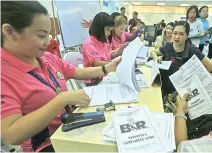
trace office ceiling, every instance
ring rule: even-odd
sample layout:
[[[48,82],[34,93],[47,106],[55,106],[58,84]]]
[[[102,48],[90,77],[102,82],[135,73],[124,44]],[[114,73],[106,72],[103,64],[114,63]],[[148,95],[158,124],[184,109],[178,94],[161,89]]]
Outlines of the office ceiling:
[[[197,1],[187,0],[177,0],[179,1],[173,0],[160,0],[156,1],[146,0],[129,0],[124,2],[128,3],[127,2],[133,5],[147,5],[156,6],[158,2],[159,3],[165,3],[165,6],[180,6],[182,4],[187,4],[200,6],[207,5],[212,6],[212,0],[201,0]]]

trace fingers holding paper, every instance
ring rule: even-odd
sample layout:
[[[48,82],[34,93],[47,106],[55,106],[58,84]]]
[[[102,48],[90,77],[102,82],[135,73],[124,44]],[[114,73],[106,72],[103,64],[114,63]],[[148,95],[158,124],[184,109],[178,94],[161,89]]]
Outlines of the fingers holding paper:
[[[116,71],[116,69],[118,65],[121,61],[122,60],[121,56],[118,57],[112,60],[112,62],[111,62],[105,66],[107,72],[112,72]]]
[[[182,97],[184,98],[180,98],[180,97],[178,94],[176,101],[176,105],[177,109],[184,110],[182,111],[187,112],[187,108],[188,110],[187,105],[187,99],[189,95],[190,94],[186,94]]]
[[[79,89],[81,90],[76,90],[64,92],[63,97],[64,98],[66,99],[67,103],[67,104],[76,105],[80,105],[78,104],[88,106],[90,102],[90,98],[89,97],[84,91],[85,90]]]

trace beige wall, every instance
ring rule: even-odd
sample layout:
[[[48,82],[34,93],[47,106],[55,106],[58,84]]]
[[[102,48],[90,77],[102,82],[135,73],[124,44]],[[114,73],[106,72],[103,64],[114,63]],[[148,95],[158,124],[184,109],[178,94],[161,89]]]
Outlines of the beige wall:
[[[188,7],[167,6],[136,6],[132,5],[134,6],[126,6],[127,11],[128,15],[127,13],[129,19],[132,18],[133,11],[137,11],[139,15],[137,16],[148,25],[160,22],[163,18],[164,19],[166,23],[175,21],[176,20],[180,20],[181,17],[186,15],[186,10],[187,12]],[[208,19],[211,27],[212,25],[212,7],[210,7],[209,10],[209,15]]]

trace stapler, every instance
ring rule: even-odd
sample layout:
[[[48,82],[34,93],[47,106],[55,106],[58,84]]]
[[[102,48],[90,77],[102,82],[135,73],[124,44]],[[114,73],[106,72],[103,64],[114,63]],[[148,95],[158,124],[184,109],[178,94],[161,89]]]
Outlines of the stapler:
[[[105,119],[104,112],[90,112],[86,113],[65,113],[61,115],[61,120],[63,124],[62,127],[62,131],[65,132],[78,128],[87,126],[103,122],[105,122]]]

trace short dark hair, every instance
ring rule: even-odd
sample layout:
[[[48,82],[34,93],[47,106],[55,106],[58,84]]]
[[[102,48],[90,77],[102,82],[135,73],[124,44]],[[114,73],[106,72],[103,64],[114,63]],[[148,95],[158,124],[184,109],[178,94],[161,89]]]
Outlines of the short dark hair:
[[[121,11],[125,9],[124,7],[121,7],[120,11],[121,9]]]
[[[170,26],[174,27],[175,25],[175,23],[173,22],[169,22],[166,26],[170,25]]]
[[[188,20],[188,16],[189,12],[193,9],[195,9],[196,14],[195,19],[199,17],[198,7],[195,5],[193,5],[190,7],[189,8],[187,11],[186,16],[187,21]]]
[[[118,12],[117,12],[113,12],[111,15],[111,16],[113,19],[113,20],[118,16],[122,14]]]
[[[164,22],[164,19],[162,19],[162,22]]]
[[[92,36],[93,36],[99,41],[103,42],[107,42],[105,35],[104,28],[104,27],[109,26],[114,26],[115,24],[113,19],[108,13],[104,12],[101,12],[97,14],[94,18],[91,26],[89,30],[89,34]],[[110,43],[112,40],[112,34],[109,38]]]
[[[166,26],[166,24],[164,23],[160,23],[160,24],[164,29]]]
[[[138,12],[134,11],[133,14],[138,15]]]
[[[37,1],[1,1],[1,26],[6,23],[11,25],[17,32],[22,32],[24,28],[25,28],[31,25],[34,15],[39,14],[43,14],[48,15],[48,10]],[[1,45],[3,45],[3,36],[1,33]]]
[[[190,27],[189,23],[186,21],[177,21],[179,22],[175,23],[175,25],[173,29],[173,30],[178,26],[183,26],[185,29],[186,34],[189,35]]]
[[[208,8],[208,6],[202,6],[199,10],[198,12],[201,13],[201,11],[205,8],[209,9]]]

